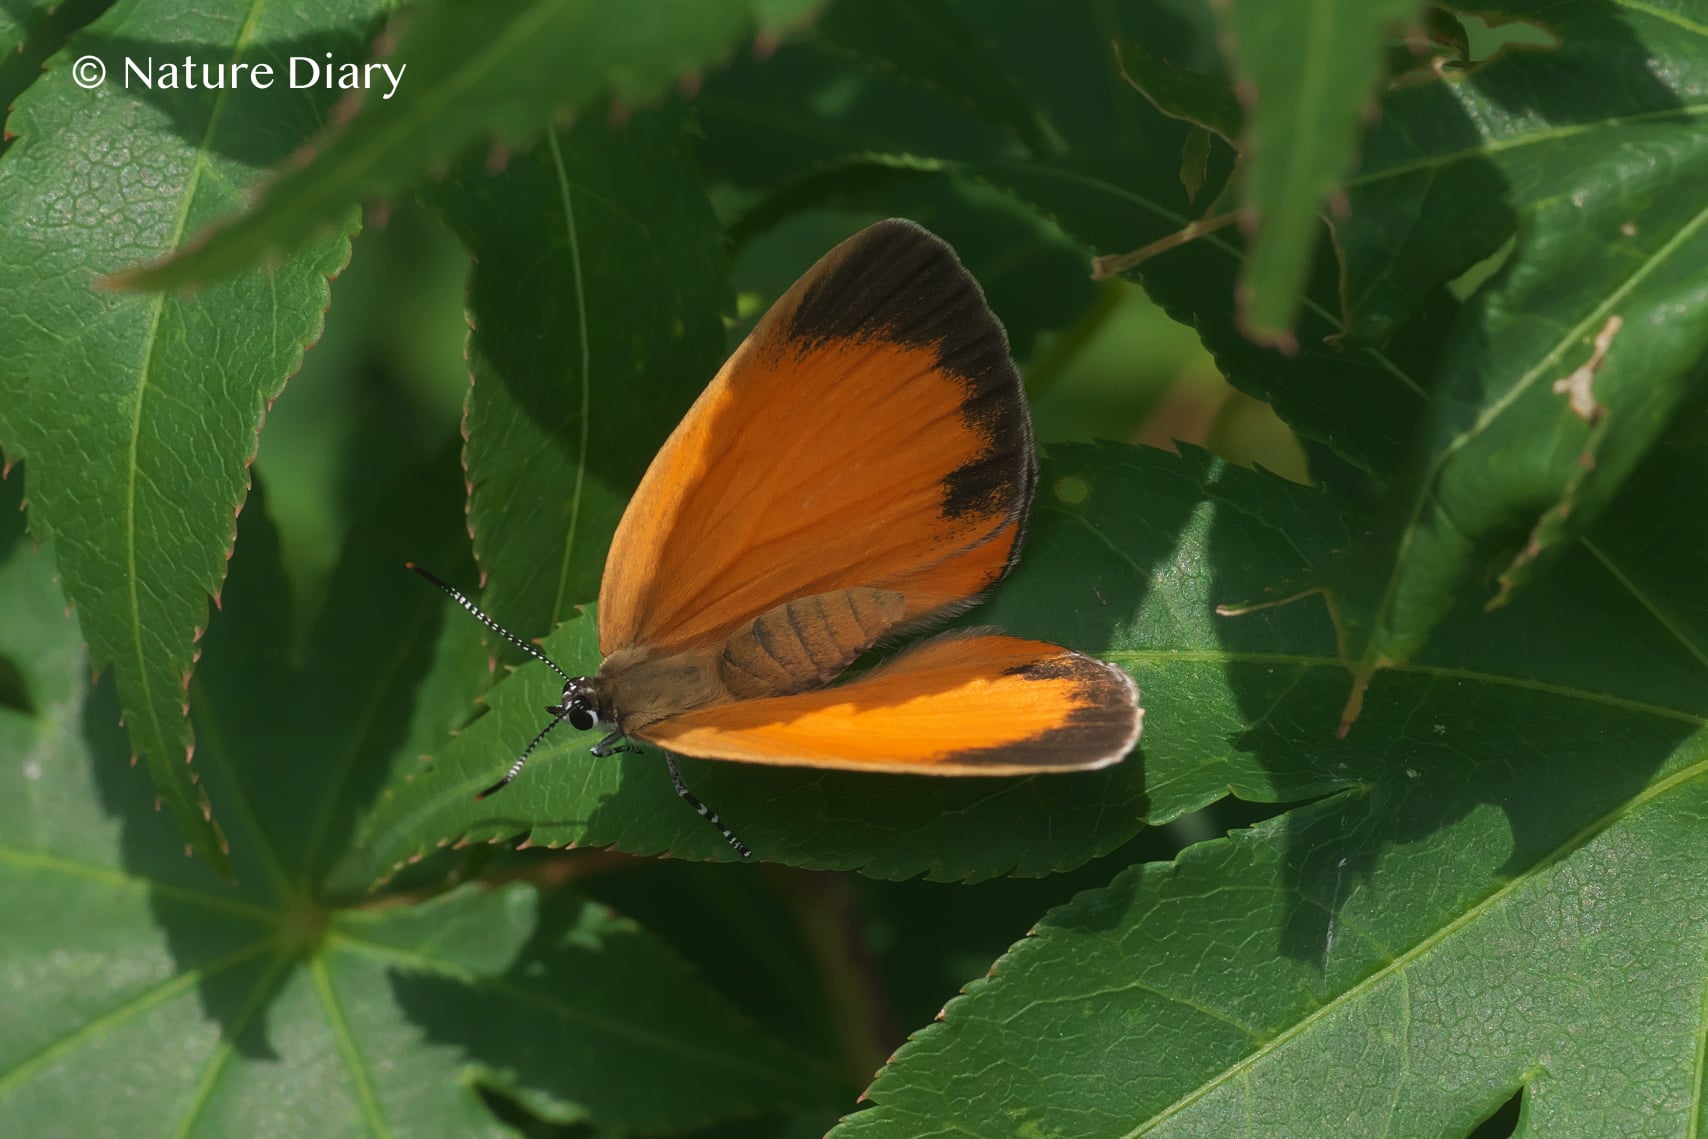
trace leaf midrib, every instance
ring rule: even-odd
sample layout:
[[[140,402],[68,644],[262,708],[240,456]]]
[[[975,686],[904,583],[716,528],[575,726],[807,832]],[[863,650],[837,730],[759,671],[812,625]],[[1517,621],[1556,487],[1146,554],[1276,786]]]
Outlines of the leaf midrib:
[[[158,713],[144,643],[144,625],[139,598],[137,497],[139,477],[139,457],[144,402],[152,385],[151,377],[159,363],[156,352],[168,296],[163,291],[150,299],[147,329],[142,342],[137,385],[131,403],[131,419],[126,462],[123,520],[126,573],[126,598],[128,602],[136,682],[142,690],[142,707],[152,730],[154,751],[161,762],[167,760],[167,736]],[[207,125],[194,153],[176,217],[165,248],[174,250],[182,242],[215,136],[226,112],[231,89],[222,87],[210,110]],[[228,62],[239,60],[251,41],[267,0],[254,0],[236,36]],[[182,780],[173,780],[163,789],[182,805],[184,814],[194,814],[194,796],[187,794]],[[204,827],[203,839],[211,840],[212,836]]]
[[[1700,37],[1708,38],[1708,25],[1687,20],[1675,13],[1659,9],[1651,5],[1637,2],[1633,0],[1612,0],[1616,6],[1626,8],[1685,29]]]
[[[1622,116],[1616,115],[1597,120],[1539,129],[1506,139],[1485,139],[1476,145],[1453,151],[1430,155],[1348,178],[1342,184],[1343,189],[1365,188],[1420,172],[1435,173],[1458,162],[1559,141],[1594,132],[1664,120],[1680,116],[1708,116],[1708,103],[1687,103]]]
[[[590,432],[591,351],[587,301],[582,268],[582,259],[571,196],[571,185],[555,130],[548,129],[546,137],[551,156],[565,224],[569,258],[573,274],[580,354],[579,385],[580,415],[576,465],[567,532],[562,542],[557,584],[550,617],[554,625],[565,618],[566,593],[569,588],[584,496]]]
[[[1229,1082],[1247,1075],[1258,1063],[1318,1022],[1374,989],[1380,983],[1397,974],[1403,977],[1406,968],[1455,934],[1481,918],[1523,886],[1528,885],[1622,819],[1690,780],[1708,777],[1708,758],[1704,758],[1649,786],[1561,841],[1547,857],[1539,860],[1402,953],[1392,956],[1389,962],[1305,1016],[1246,1057],[1122,1135],[1121,1139],[1136,1139]]]
[[[0,1072],[0,1098],[4,1098],[10,1089],[42,1069],[116,1027],[165,1003],[207,978],[227,971],[272,948],[275,943],[269,938],[258,940],[217,960],[186,970],[177,970],[169,977],[98,1016],[85,1021],[70,1032],[49,1043],[8,1071]]]
[[[1604,569],[1656,622],[1677,643],[1708,670],[1708,653],[1680,628],[1669,614],[1631,579],[1619,566],[1614,559],[1590,539],[1586,538],[1581,542],[1586,551],[1601,564]]]
[[[161,897],[205,908],[229,916],[271,924],[277,924],[278,914],[273,910],[253,904],[131,873],[96,863],[67,858],[46,852],[0,844],[0,863],[35,872],[54,874],[129,890],[144,890]]]
[[[1560,370],[1560,363],[1567,351],[1580,345],[1591,332],[1604,326],[1608,317],[1627,296],[1672,259],[1673,255],[1708,222],[1708,207],[1704,208],[1647,258],[1562,336],[1497,399],[1482,410],[1475,422],[1453,436],[1429,465],[1401,530],[1392,567],[1387,573],[1370,631],[1356,661],[1355,675],[1365,675],[1379,657],[1378,641],[1386,634],[1386,625],[1419,523],[1426,508],[1439,500],[1435,487],[1444,468],[1522,396]]]
[[[174,1139],[185,1139],[193,1133],[236,1049],[239,1041],[253,1022],[268,998],[275,992],[276,982],[292,959],[289,955],[280,953],[276,956],[251,990],[235,1017],[224,1025],[217,1041],[207,1057],[198,1080],[172,1134]]]
[[[1409,662],[1390,667],[1387,672],[1398,675],[1416,675],[1527,690],[1621,710],[1683,722],[1697,728],[1708,727],[1708,716],[1682,709],[1535,679],[1482,672],[1462,667]],[[1303,654],[1252,652],[1228,652],[1217,650],[1117,650],[1098,654],[1104,659],[1117,663],[1165,663],[1171,661],[1266,665],[1285,664],[1303,668],[1320,667],[1340,669],[1346,667],[1338,658]]]
[[[309,967],[312,983],[341,1057],[355,1087],[356,1096],[370,1135],[388,1137],[393,1134],[386,1123],[379,1097],[375,1090],[368,1065],[364,1060],[333,981],[325,952],[314,955]]]
[[[311,822],[304,845],[301,870],[305,875],[313,873],[333,816],[345,797],[344,792],[359,762],[383,727],[380,718],[386,698],[404,675],[408,664],[419,656],[425,632],[435,625],[430,611],[417,606],[405,634],[395,639],[391,653],[380,666],[369,674],[368,695],[345,736],[346,742],[332,763],[328,783],[318,796],[319,806]],[[271,848],[256,822],[257,841]]]

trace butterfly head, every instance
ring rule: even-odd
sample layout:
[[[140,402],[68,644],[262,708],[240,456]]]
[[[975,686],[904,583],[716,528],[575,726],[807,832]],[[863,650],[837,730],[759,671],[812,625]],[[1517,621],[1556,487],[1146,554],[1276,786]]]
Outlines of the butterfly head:
[[[571,726],[580,731],[587,731],[605,722],[606,717],[601,715],[599,694],[595,680],[590,677],[576,677],[567,679],[563,687],[561,704],[547,707],[546,711],[554,717],[567,720]]]

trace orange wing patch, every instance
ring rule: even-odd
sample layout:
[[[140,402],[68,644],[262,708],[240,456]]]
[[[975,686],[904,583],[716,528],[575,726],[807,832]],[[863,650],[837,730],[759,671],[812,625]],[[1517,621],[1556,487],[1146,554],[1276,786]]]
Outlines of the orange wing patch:
[[[831,251],[773,306],[700,397],[650,466],[619,526],[608,557],[599,600],[600,647],[605,655],[641,644],[661,654],[722,641],[747,621],[796,598],[860,587],[900,592],[906,599],[904,627],[957,611],[1003,575],[1017,552],[1037,477],[1029,414],[1004,333],[975,283],[945,244],[911,222],[889,221],[870,227]]]
[[[1142,717],[1133,680],[1113,665],[1057,646],[993,633],[951,633],[928,640],[852,683],[804,694],[749,700],[695,711],[650,724],[636,733],[643,739],[681,755],[755,763],[914,774],[995,775],[1094,769],[1122,760],[1138,740]]]

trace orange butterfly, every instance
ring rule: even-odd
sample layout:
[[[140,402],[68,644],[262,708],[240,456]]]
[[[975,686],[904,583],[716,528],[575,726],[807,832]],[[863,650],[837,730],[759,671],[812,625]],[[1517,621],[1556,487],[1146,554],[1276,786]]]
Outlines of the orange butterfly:
[[[764,764],[934,775],[1003,775],[1096,769],[1122,760],[1138,739],[1142,717],[1133,680],[1113,665],[1063,648],[983,629],[949,632],[917,644],[849,683],[827,687],[864,652],[971,607],[1015,563],[1038,477],[1029,410],[1001,325],[948,245],[912,222],[893,219],[873,225],[833,249],[775,303],[708,386],[655,457],[622,517],[608,555],[599,598],[598,635],[603,661],[595,677],[572,677],[431,574],[414,567],[493,629],[555,669],[566,680],[552,720],[484,797],[508,785],[546,734],[565,720],[578,730],[607,729],[593,755],[633,749],[631,738],[663,748],[675,789],[745,857],[751,853],[686,787],[670,754]]]

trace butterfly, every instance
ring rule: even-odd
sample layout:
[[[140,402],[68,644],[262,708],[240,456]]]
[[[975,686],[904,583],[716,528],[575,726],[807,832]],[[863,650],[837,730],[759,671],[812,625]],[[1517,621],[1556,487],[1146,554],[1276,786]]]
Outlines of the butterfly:
[[[1079,652],[987,628],[957,630],[926,638],[844,684],[833,683],[861,656],[964,612],[1007,573],[1018,557],[1039,475],[1030,412],[1001,324],[948,244],[912,222],[893,219],[872,225],[832,249],[770,308],[692,406],[647,469],[615,532],[605,566],[596,614],[602,663],[594,676],[571,677],[532,645],[505,630],[450,585],[411,565],[495,631],[555,669],[565,681],[550,722],[481,798],[508,786],[546,735],[561,724],[605,731],[592,754],[634,751],[638,740],[662,749],[675,790],[745,858],[752,853],[685,785],[673,755],[771,765],[946,776],[1005,775],[1091,770],[1121,761],[1138,741],[1142,720],[1136,685],[1124,670]]]

